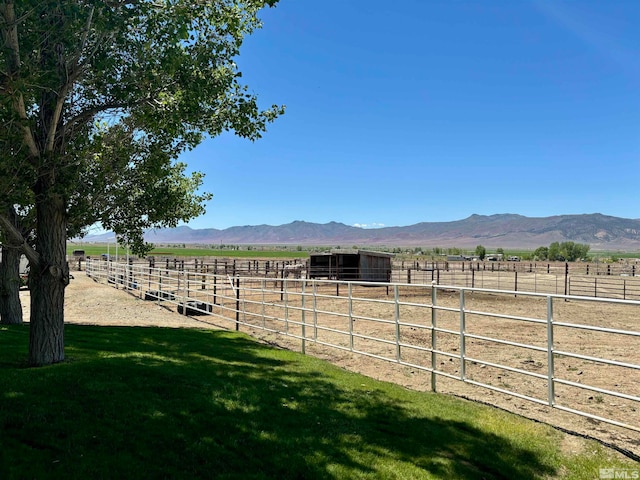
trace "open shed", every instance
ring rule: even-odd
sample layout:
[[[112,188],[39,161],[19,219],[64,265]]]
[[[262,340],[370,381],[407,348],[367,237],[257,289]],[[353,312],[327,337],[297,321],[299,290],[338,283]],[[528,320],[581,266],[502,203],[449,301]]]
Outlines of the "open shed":
[[[360,250],[335,250],[329,253],[310,254],[308,278],[325,278],[341,280],[358,280],[374,282],[389,282],[391,278],[391,260],[394,255],[389,253]]]

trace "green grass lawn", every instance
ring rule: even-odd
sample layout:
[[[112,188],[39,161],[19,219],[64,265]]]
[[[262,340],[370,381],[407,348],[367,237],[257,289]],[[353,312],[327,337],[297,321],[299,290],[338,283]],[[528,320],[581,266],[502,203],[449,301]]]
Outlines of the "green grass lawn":
[[[591,441],[580,455],[565,455],[560,446],[565,435],[551,428],[493,408],[437,394],[416,392],[341,370],[321,360],[263,345],[244,335],[230,332],[179,329],[71,326],[66,327],[67,360],[61,364],[35,369],[25,368],[28,340],[28,326],[0,326],[0,479],[4,479],[265,479],[542,479],[551,478],[598,479],[598,468],[610,467],[640,469],[637,463],[615,459],[611,452]]]

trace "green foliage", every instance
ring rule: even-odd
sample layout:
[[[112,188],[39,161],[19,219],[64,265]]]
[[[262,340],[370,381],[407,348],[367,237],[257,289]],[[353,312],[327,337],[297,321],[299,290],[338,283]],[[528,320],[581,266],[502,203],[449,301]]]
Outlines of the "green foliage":
[[[577,244],[573,242],[563,242],[561,245],[561,250],[568,261],[574,261],[586,258],[590,249],[590,246],[585,244]]]
[[[549,247],[539,247],[534,251],[533,256],[539,260],[560,261],[574,261],[588,258],[588,253],[590,249],[590,246],[585,244],[578,244],[571,241],[561,242],[563,243],[555,242],[551,243]]]
[[[247,86],[239,84],[241,73],[236,65],[243,37],[261,26],[257,14],[262,7],[277,3],[273,0],[220,0],[205,2],[182,0],[167,2],[131,1],[114,2],[25,0],[18,2],[0,2],[0,29],[6,42],[0,53],[0,120],[5,128],[0,139],[0,207],[15,205],[30,207],[37,199],[62,198],[69,235],[77,235],[96,222],[116,232],[119,239],[141,253],[150,248],[142,241],[143,230],[156,227],[171,227],[201,214],[210,194],[198,191],[203,182],[201,173],[187,174],[185,165],[175,161],[182,152],[193,148],[206,136],[214,136],[228,130],[251,140],[259,139],[268,124],[284,111],[279,105],[262,111]],[[38,235],[49,235],[38,229]]]
[[[480,245],[478,245],[475,250],[475,255],[479,257],[480,259],[481,260],[485,260],[484,259],[486,255],[486,249],[484,246]]]
[[[536,249],[533,254],[534,258],[534,259],[541,260],[547,260],[549,256],[549,248],[547,247],[541,246]]]
[[[82,234],[89,225],[100,223],[136,254],[143,254],[152,247],[144,242],[145,229],[174,226],[201,214],[211,194],[199,191],[202,181],[201,173],[186,174],[186,166],[177,161],[180,154],[197,146],[203,138],[230,131],[250,140],[257,140],[284,108],[276,105],[261,111],[255,96],[240,81],[241,74],[236,64],[243,38],[261,25],[256,13],[266,5],[274,5],[276,0],[149,1],[145,0],[100,1],[92,0],[0,0],[0,30],[4,44],[0,54],[0,229],[13,245],[19,245],[30,261],[31,321],[30,365],[46,365],[64,360],[64,289],[69,279],[65,254],[65,240]],[[7,213],[16,208],[35,212],[35,240],[31,244]]]
[[[345,371],[321,360],[261,344],[235,332],[163,328],[101,327],[66,325],[69,361],[51,367],[28,370],[18,359],[26,356],[28,326],[0,327],[0,365],[1,430],[0,477],[6,480],[28,478],[79,479],[83,478],[262,479],[388,479],[463,479],[508,478],[512,479],[597,478],[599,467],[638,468],[637,463],[621,460],[595,443],[572,439],[570,454],[564,432],[494,408],[442,395],[414,391]]]
[[[548,259],[552,261],[563,261],[564,259],[561,254],[560,250],[560,246],[559,242],[554,242],[550,244],[548,251]]]

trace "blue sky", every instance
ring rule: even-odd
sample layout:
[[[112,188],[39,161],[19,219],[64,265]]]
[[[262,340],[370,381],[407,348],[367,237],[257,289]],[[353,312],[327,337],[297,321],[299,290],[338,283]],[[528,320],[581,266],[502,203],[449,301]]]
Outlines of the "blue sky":
[[[281,0],[276,8],[262,11],[263,28],[246,39],[237,63],[250,90],[258,95],[261,105],[286,104],[286,114],[271,125],[263,138],[253,143],[227,134],[207,141],[181,158],[193,169],[206,173],[204,189],[214,194],[205,215],[188,223],[194,228],[225,228],[238,225],[278,225],[297,220],[322,223],[336,221],[350,225],[401,226],[422,222],[453,221],[475,214],[515,213],[534,217],[595,212],[628,218],[640,217],[640,0],[560,1],[511,0],[455,1],[406,0]]]

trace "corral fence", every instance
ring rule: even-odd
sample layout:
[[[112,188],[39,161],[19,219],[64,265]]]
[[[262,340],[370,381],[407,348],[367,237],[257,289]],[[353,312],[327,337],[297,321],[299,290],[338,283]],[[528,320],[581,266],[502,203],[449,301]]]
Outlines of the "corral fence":
[[[619,263],[615,264],[568,262],[545,263],[541,262],[495,262],[451,261],[427,262],[394,260],[388,279],[394,283],[451,285],[476,289],[492,289],[539,293],[597,297],[630,300],[640,300],[640,265]],[[173,270],[197,272],[206,274],[274,278],[325,278],[335,280],[346,280],[357,279],[358,271],[341,268],[342,278],[328,274],[324,270],[309,268],[308,259],[277,260],[216,258],[212,260],[194,258],[150,258],[143,262],[129,262],[137,268],[145,266],[162,269],[166,272]],[[379,278],[387,278],[386,272],[380,272]],[[81,269],[82,261],[78,260],[77,267]],[[376,277],[376,270],[368,272]]]
[[[633,348],[640,336],[638,324],[640,302],[636,301],[448,285],[405,283],[375,283],[298,278],[254,277],[190,270],[170,269],[94,260],[88,260],[85,273],[95,280],[121,288],[142,299],[163,305],[185,315],[201,315],[230,329],[274,335],[297,344],[302,352],[320,348],[333,352],[345,351],[409,367],[426,373],[433,391],[438,390],[438,379],[442,377],[584,417],[640,433],[640,393],[639,389],[640,349]]]

